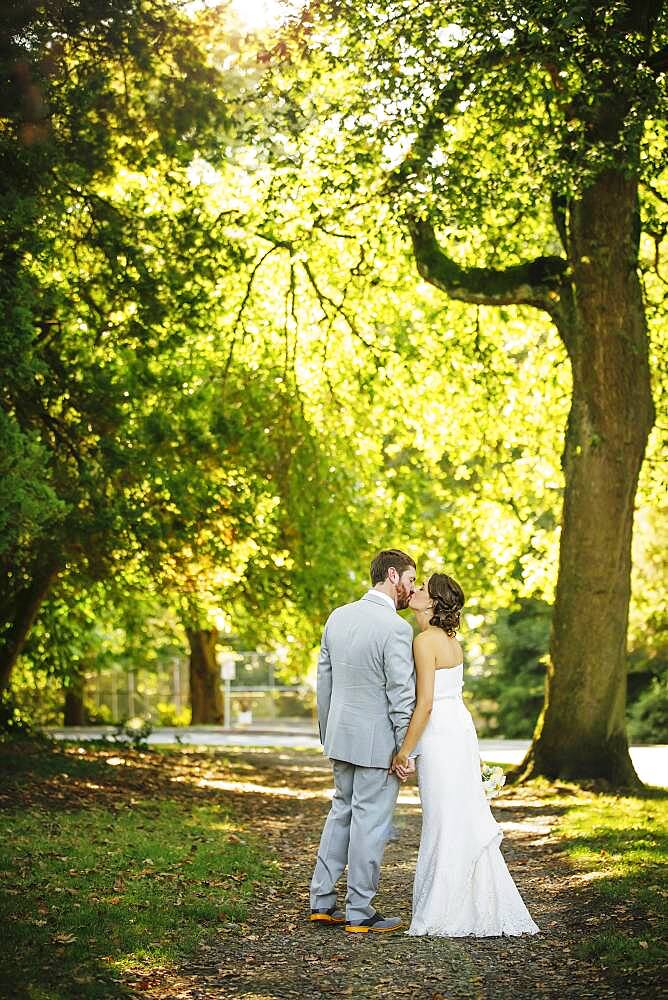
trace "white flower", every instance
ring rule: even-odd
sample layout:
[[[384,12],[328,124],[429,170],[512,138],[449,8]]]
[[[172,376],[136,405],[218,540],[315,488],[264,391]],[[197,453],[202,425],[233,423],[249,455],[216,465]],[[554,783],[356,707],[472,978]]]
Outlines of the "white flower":
[[[488,800],[490,800],[497,795],[505,783],[506,777],[503,769],[499,766],[492,767],[484,763],[481,768],[481,775],[484,792]]]

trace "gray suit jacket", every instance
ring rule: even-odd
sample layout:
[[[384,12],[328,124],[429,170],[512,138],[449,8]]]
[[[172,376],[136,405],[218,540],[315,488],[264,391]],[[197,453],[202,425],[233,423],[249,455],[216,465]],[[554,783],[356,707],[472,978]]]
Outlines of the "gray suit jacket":
[[[320,738],[328,757],[370,767],[389,767],[393,755],[401,745],[415,705],[415,680],[412,646],[413,633],[409,624],[396,614],[383,598],[368,593],[360,600],[333,610],[325,626],[318,664],[317,697]]]

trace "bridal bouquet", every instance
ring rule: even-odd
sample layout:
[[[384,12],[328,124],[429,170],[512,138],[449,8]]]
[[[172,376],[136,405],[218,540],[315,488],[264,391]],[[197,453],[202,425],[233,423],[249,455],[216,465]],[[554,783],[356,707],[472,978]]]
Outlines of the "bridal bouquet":
[[[490,800],[498,794],[505,783],[506,779],[503,769],[499,766],[492,767],[486,764],[482,764],[481,769],[481,774],[483,786],[487,799]]]

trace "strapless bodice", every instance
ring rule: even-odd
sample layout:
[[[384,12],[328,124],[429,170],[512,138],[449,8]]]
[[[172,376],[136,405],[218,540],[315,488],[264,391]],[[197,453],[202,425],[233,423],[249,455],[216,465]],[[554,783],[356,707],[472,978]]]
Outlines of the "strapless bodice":
[[[435,673],[434,696],[435,701],[452,698],[458,698],[462,696],[463,684],[463,663],[455,667],[437,669]]]

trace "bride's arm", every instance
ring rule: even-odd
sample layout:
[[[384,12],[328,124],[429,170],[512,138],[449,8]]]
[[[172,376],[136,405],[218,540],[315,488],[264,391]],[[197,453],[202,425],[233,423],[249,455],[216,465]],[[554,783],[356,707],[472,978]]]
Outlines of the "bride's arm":
[[[407,731],[400,749],[394,758],[392,763],[406,768],[409,755],[416,747],[432,711],[435,679],[435,657],[428,639],[421,634],[414,639],[413,650],[417,676],[416,695],[416,704]]]

